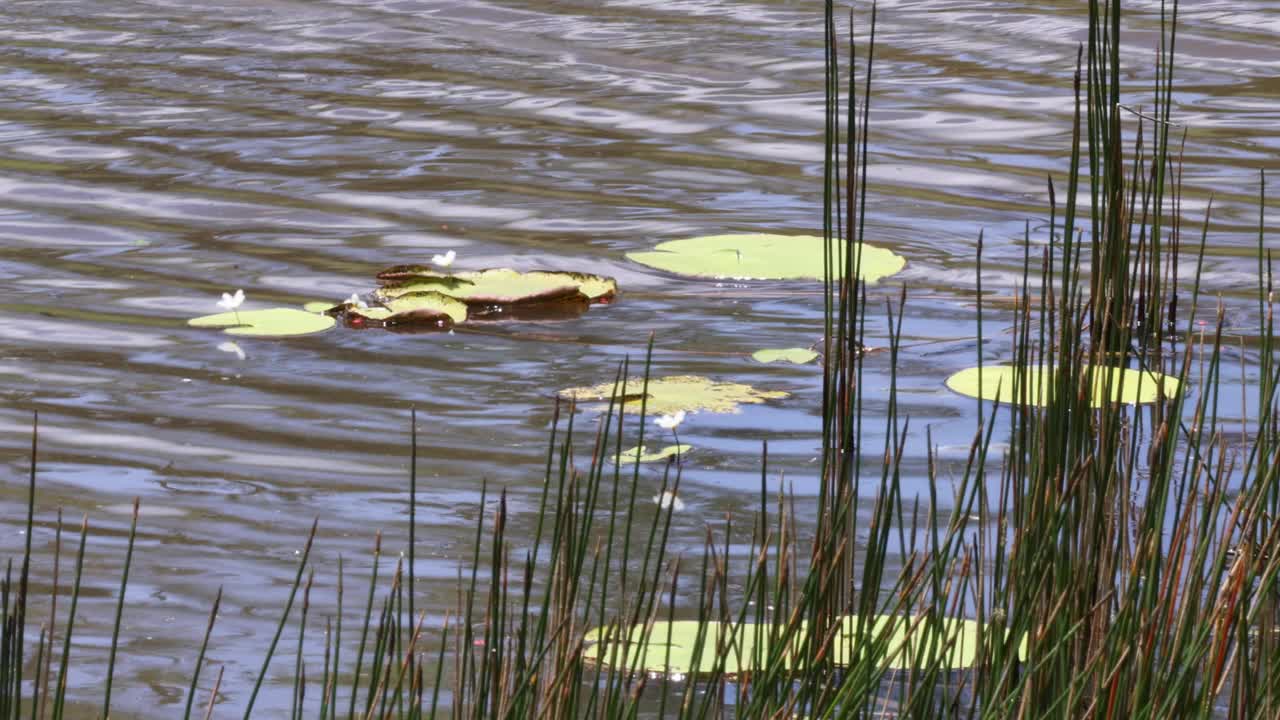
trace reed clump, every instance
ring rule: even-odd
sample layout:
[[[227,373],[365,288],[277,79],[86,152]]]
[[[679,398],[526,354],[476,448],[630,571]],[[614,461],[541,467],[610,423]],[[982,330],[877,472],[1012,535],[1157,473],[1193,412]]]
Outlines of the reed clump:
[[[903,463],[912,423],[899,409],[895,372],[907,293],[875,298],[856,278],[867,205],[868,120],[876,21],[860,68],[851,42],[837,37],[833,6],[827,3],[826,261],[821,485],[813,529],[800,534],[791,497],[769,491],[768,445],[761,450],[759,512],[708,528],[699,551],[677,550],[671,539],[673,505],[654,507],[622,448],[644,443],[645,420],[629,426],[620,404],[637,394],[628,362],[618,368],[614,396],[589,437],[590,461],[579,467],[574,407],[557,405],[547,449],[537,526],[532,537],[510,536],[505,492],[482,491],[482,516],[456,608],[425,640],[426,612],[414,604],[416,473],[411,479],[409,562],[380,579],[381,539],[377,541],[357,631],[344,630],[342,565],[336,617],[324,619],[324,668],[308,674],[301,641],[293,659],[292,715],[299,718],[554,717],[1270,718],[1280,716],[1280,481],[1280,435],[1270,273],[1259,219],[1258,339],[1244,383],[1253,394],[1251,418],[1221,417],[1223,319],[1204,327],[1198,277],[1177,276],[1180,252],[1202,258],[1210,220],[1188,238],[1180,222],[1177,137],[1171,137],[1177,4],[1168,7],[1156,70],[1156,105],[1127,147],[1121,130],[1119,2],[1089,2],[1089,38],[1078,57],[1072,146],[1063,207],[1051,201],[1048,242],[1033,256],[1029,230],[1010,360],[1023,371],[1048,367],[1044,402],[1032,403],[1025,384],[1007,405],[981,402],[964,468],[947,475],[930,449],[927,498],[903,494]],[[33,431],[25,555],[4,577],[0,622],[0,718],[67,716],[65,688],[88,522],[82,524],[69,597],[59,600],[55,576],[51,617],[36,629],[28,608],[37,448]],[[227,696],[250,718],[286,625],[319,630],[310,613],[312,529],[258,679],[248,694]],[[1115,366],[1176,376],[1183,390],[1143,408],[1093,400],[1095,382],[1108,383]],[[182,717],[216,712],[222,670],[210,684],[204,654],[216,637],[218,594],[193,669]],[[873,394],[863,384],[867,316],[887,313],[890,390]],[[118,636],[137,514],[135,506],[115,625]],[[659,494],[680,490],[681,464],[667,464]],[[98,715],[110,716],[115,640]],[[984,335],[979,236],[978,343]],[[60,627],[53,622],[62,603],[70,610]]]

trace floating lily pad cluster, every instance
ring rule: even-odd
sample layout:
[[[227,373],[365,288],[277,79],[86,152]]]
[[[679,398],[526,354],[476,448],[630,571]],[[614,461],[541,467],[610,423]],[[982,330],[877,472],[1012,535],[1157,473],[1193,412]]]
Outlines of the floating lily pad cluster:
[[[345,302],[328,310],[329,314],[342,317],[348,325],[359,327],[448,327],[465,322],[508,319],[538,319],[576,316],[593,304],[610,302],[618,291],[614,279],[582,273],[537,271],[529,272],[501,269],[444,273],[435,267],[411,265],[388,268],[376,276],[383,285],[373,292],[368,303]]]
[[[750,674],[767,664],[770,654],[770,635],[782,632],[783,628],[749,623],[738,624],[714,622],[676,621],[630,626],[627,636],[620,628],[595,628],[585,634],[583,655],[588,661],[654,673],[690,676],[708,675],[718,671],[731,678]],[[891,669],[906,670],[922,660],[933,661],[950,671],[972,667],[978,657],[980,624],[972,620],[945,618],[940,622],[906,616],[878,615],[863,620],[850,616],[844,617],[829,643],[834,664],[842,666],[870,657]],[[1025,657],[1027,640],[1023,637],[1018,652]],[[807,623],[802,622],[797,637],[803,636]],[[783,662],[790,667],[789,653]]]
[[[399,329],[445,329],[464,322],[512,319],[548,319],[570,317],[583,313],[590,305],[610,302],[618,291],[614,279],[574,272],[519,272],[508,268],[446,273],[429,266],[395,266],[377,274],[382,285],[365,300],[355,296],[340,303],[313,302],[300,309],[285,308],[221,313],[189,320],[191,326],[224,328],[229,334],[275,336],[303,335],[330,329],[338,319],[355,328],[380,327]]]

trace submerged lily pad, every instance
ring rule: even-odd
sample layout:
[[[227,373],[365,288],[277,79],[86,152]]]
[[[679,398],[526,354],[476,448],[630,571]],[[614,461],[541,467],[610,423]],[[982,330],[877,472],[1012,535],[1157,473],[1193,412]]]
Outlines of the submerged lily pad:
[[[645,463],[661,461],[676,455],[686,455],[692,448],[688,445],[682,443],[678,445],[669,445],[651,453],[647,446],[634,447],[621,453],[621,462],[636,462]]]
[[[652,416],[673,414],[679,411],[694,412],[737,413],[741,404],[754,404],[790,396],[787,392],[760,390],[745,384],[715,381],[705,377],[688,375],[649,379],[646,412]],[[616,390],[613,381],[593,386],[564,389],[560,393],[564,398],[608,402]],[[633,378],[626,383],[622,406],[625,411],[635,413],[641,412],[643,379]]]
[[[809,279],[822,280],[824,276],[824,238],[815,236],[791,236],[760,234],[729,234],[668,241],[658,244],[653,250],[628,253],[626,258],[648,266],[682,275],[720,279]],[[855,252],[861,247],[860,278],[871,285],[900,271],[905,265],[905,258],[887,249],[865,244],[854,244]],[[843,241],[833,243],[834,249],[844,249]],[[843,275],[843,266],[838,265],[835,270],[837,276]]]
[[[334,326],[335,320],[331,317],[293,308],[272,308],[261,310],[253,310],[221,313],[194,318],[188,321],[188,325],[195,327],[212,328],[223,328],[227,334],[247,336],[280,337],[306,335],[324,331]]]
[[[698,645],[699,621],[678,621],[672,623],[656,621],[648,631],[644,624],[631,627],[625,659],[622,648],[623,638],[621,629],[596,628],[585,634],[583,655],[588,661],[632,668],[646,672],[705,676],[718,670],[731,677],[751,673],[763,665],[769,654],[770,632],[781,632],[781,627],[745,623],[735,629],[732,623],[705,622],[699,656],[695,665],[694,656]],[[832,658],[835,665],[846,666],[872,652],[891,669],[908,670],[916,663],[926,664],[937,661],[943,668],[953,670],[971,667],[977,660],[979,625],[976,621],[946,617],[940,625],[925,618],[879,615],[864,621],[860,645],[853,647],[853,639],[858,636],[858,619],[851,616],[843,618],[831,641]],[[1027,643],[1024,637],[1018,651],[1025,656]],[[808,623],[801,623],[797,638],[802,637]]]
[[[378,280],[388,283],[374,293],[379,300],[385,300],[409,293],[426,292],[438,292],[474,306],[499,306],[535,303],[569,302],[573,301],[608,302],[617,292],[616,282],[612,279],[582,273],[537,271],[533,272],[520,272],[508,269],[499,269],[443,274],[436,270],[419,266],[399,266],[379,273]]]
[[[1003,404],[1020,403],[1024,395],[1032,406],[1047,406],[1054,373],[1054,368],[1039,366],[1025,368],[1025,374],[1014,366],[989,366],[981,369],[971,368],[956,373],[947,378],[946,385],[955,392],[972,397],[999,401]],[[1123,368],[1101,367],[1093,371],[1091,405],[1096,408],[1105,406],[1108,377],[1110,384],[1110,403],[1138,404],[1155,402],[1162,387],[1165,397],[1174,397],[1179,391],[1180,385],[1177,379],[1159,374]],[[979,396],[979,380],[983,391]]]
[[[803,348],[787,348],[785,349],[765,349],[759,350],[752,354],[753,359],[762,363],[785,362],[796,364],[806,364],[817,358],[819,354],[811,349]]]

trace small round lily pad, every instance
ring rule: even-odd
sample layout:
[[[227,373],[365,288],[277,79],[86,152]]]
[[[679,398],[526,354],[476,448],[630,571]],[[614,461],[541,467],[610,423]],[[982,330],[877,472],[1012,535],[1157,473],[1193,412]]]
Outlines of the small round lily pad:
[[[647,446],[634,447],[621,453],[621,462],[633,462],[647,463],[661,461],[676,455],[685,455],[693,448],[688,445],[682,443],[678,445],[669,445],[651,453]]]
[[[270,308],[270,309],[227,312],[193,318],[187,324],[194,327],[225,329],[226,334],[245,336],[278,337],[297,336],[311,334],[324,331],[334,326],[335,321],[332,317],[294,308]]]
[[[306,303],[302,306],[305,311],[316,313],[327,313],[334,305],[333,303],[325,301],[311,301]]]
[[[650,251],[631,252],[626,255],[628,259],[658,269],[682,275],[717,279],[758,280],[824,279],[824,238],[815,236],[792,236],[761,234],[728,234],[677,240],[660,243]],[[854,253],[860,251],[859,277],[870,285],[900,271],[906,264],[905,258],[887,249],[866,244],[854,243]],[[846,247],[844,241],[833,241],[833,252],[840,252]],[[837,276],[843,275],[843,266],[838,264],[834,269]]]
[[[770,634],[782,632],[783,628],[749,623],[740,624],[708,622],[702,627],[701,651],[695,665],[694,658],[700,630],[698,620],[632,625],[626,638],[626,658],[622,649],[624,638],[621,628],[598,628],[588,631],[584,638],[583,657],[590,662],[602,663],[660,674],[705,675],[720,671],[730,678],[757,671],[757,658],[763,662],[769,658]],[[860,636],[856,617],[844,617],[827,645],[833,649],[832,660],[837,666],[846,666],[873,653],[891,669],[906,670],[920,660],[954,670],[971,667],[977,659],[981,626],[974,620],[946,618],[939,624],[928,619],[903,616],[877,615],[863,621]],[[1017,652],[1026,657],[1026,638],[1020,644]],[[798,630],[802,635],[809,625],[802,621]],[[784,663],[790,663],[790,656],[784,655]],[[853,638],[861,638],[855,647]]]
[[[1021,403],[1024,395],[1031,406],[1047,406],[1054,374],[1054,368],[1039,366],[1027,367],[1023,373],[1016,366],[989,366],[981,369],[971,368],[956,373],[947,378],[946,384],[951,390],[967,396],[989,400],[999,400],[1002,404]],[[1100,367],[1093,370],[1091,405],[1096,408],[1106,406],[1108,374],[1110,385],[1110,403],[1139,404],[1156,402],[1162,387],[1165,397],[1173,397],[1180,391],[1180,385],[1177,379],[1159,374],[1124,368]],[[979,396],[979,380],[982,392]]]
[[[811,349],[803,348],[787,348],[785,349],[762,349],[753,353],[751,358],[762,363],[784,362],[796,364],[806,364],[817,358],[819,354]]]
[[[758,404],[767,400],[789,397],[789,392],[760,390],[746,384],[714,381],[706,377],[687,375],[662,378],[649,378],[646,413],[653,416],[673,414],[680,411],[692,412],[737,413],[741,404]],[[614,395],[615,387],[614,382],[606,382],[599,385],[566,389],[559,392],[563,397],[580,400],[607,401]],[[641,412],[643,379],[633,378],[626,383],[622,406],[625,411],[635,413]]]
[[[520,272],[508,269],[495,269],[447,274],[419,266],[399,266],[379,273],[378,280],[388,283],[374,293],[375,297],[384,301],[407,293],[436,292],[458,299],[470,305],[511,305],[527,303],[543,303],[584,299],[590,302],[606,302],[616,294],[616,283],[613,279],[581,273],[536,271],[532,272]]]

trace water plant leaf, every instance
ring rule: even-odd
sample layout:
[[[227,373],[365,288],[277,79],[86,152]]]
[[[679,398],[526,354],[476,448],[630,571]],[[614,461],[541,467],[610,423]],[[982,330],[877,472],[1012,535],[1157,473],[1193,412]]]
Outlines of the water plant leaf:
[[[311,334],[324,331],[334,326],[335,320],[331,317],[299,309],[283,308],[226,312],[194,318],[188,321],[188,325],[195,327],[224,329],[227,334],[246,336],[277,337],[297,336]]]
[[[824,238],[815,236],[792,236],[761,234],[727,234],[669,241],[661,243],[649,251],[627,253],[626,258],[651,267],[682,275],[708,278],[748,280],[757,279],[807,279],[822,280],[824,276]],[[871,285],[900,271],[906,264],[905,258],[887,249],[865,244],[854,244],[861,249],[860,278]],[[835,270],[838,277],[843,274],[843,265],[838,265]],[[835,247],[844,248],[843,242],[838,242]]]
[[[413,292],[391,298],[379,304],[369,305],[358,304],[348,301],[329,309],[330,314],[341,315],[350,327],[435,327],[446,328],[466,320],[468,313],[466,304],[456,299],[437,292]]]
[[[702,630],[701,651],[695,665],[694,656],[699,644],[699,621],[675,621],[632,626],[625,643],[628,648],[624,659],[622,648],[625,639],[620,628],[595,628],[585,634],[583,655],[586,660],[655,673],[702,675],[715,673],[722,657],[721,672],[730,677],[748,674],[757,669],[756,662],[768,662],[770,634],[782,632],[782,627],[745,623],[736,627],[731,623],[706,622]],[[838,666],[847,666],[874,653],[874,659],[892,669],[907,670],[916,663],[927,664],[934,662],[949,670],[969,668],[975,663],[979,647],[979,622],[947,617],[939,623],[928,618],[886,615],[877,615],[862,624],[862,635],[858,634],[858,618],[845,616],[830,643],[833,662]],[[798,646],[808,624],[803,621],[792,641]],[[784,654],[784,666],[792,667],[794,660],[791,654]],[[1024,637],[1018,652],[1025,658],[1026,642]],[[854,638],[862,639],[855,647]]]
[[[1023,373],[1015,366],[988,366],[981,369],[971,368],[956,373],[947,378],[946,385],[955,392],[972,397],[999,401],[1003,404],[1020,403],[1024,395],[1031,405],[1043,407],[1048,404],[1053,376],[1053,368],[1042,366],[1027,367]],[[1097,409],[1106,405],[1108,376],[1110,385],[1110,403],[1138,404],[1155,402],[1162,387],[1165,397],[1173,397],[1180,391],[1178,379],[1156,373],[1113,367],[1098,367],[1093,371],[1091,405]],[[982,391],[979,396],[979,381]]]
[[[758,404],[767,400],[789,397],[789,392],[760,390],[746,384],[716,381],[700,376],[687,375],[649,379],[646,412],[650,415],[669,415],[681,411],[692,412],[737,413],[741,404]],[[560,392],[563,397],[579,400],[608,401],[614,393],[615,383],[607,382],[598,385],[565,389]],[[643,382],[642,378],[632,378],[626,383],[622,406],[625,411],[639,414],[641,407]]]
[[[752,354],[753,359],[762,363],[785,362],[796,364],[807,364],[819,356],[817,352],[806,348],[787,348],[785,349],[761,349]]]
[[[606,302],[617,293],[616,283],[613,279],[583,273],[539,271],[523,272],[507,269],[493,269],[444,274],[435,269],[419,266],[398,266],[379,273],[378,280],[388,283],[374,293],[376,298],[384,301],[404,294],[418,292],[437,292],[465,302],[470,305],[512,305],[526,303],[542,303],[585,299],[590,302]]]
[[[467,319],[467,308],[466,304],[452,297],[434,292],[416,292],[405,294],[384,302],[383,305],[393,313],[392,319],[415,315],[447,316],[453,323],[461,323]]]
[[[641,463],[657,462],[676,455],[685,455],[693,448],[689,445],[683,443],[676,445],[669,445],[650,453],[648,446],[633,447],[621,453],[621,461],[633,463],[637,461]]]
[[[326,313],[336,305],[334,303],[325,301],[309,301],[302,306],[305,311],[316,313]]]

